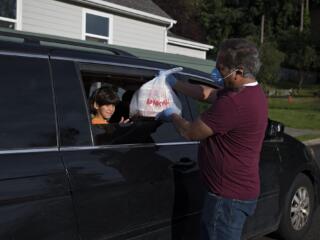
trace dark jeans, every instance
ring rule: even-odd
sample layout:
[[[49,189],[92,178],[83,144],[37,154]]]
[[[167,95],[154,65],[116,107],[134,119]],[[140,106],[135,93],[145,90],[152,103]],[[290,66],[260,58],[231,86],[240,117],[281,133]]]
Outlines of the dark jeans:
[[[216,195],[212,193],[208,192],[206,195],[202,214],[201,225],[201,240],[240,240],[244,224],[247,217],[253,214],[255,210],[257,201],[255,200],[245,201],[233,199],[227,199]]]

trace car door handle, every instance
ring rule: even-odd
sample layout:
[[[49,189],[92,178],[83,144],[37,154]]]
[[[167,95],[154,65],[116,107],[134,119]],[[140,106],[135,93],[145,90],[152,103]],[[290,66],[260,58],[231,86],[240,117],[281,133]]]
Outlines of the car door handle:
[[[192,169],[196,166],[196,162],[190,159],[191,158],[184,158],[186,157],[182,158],[177,162],[173,165],[173,167],[175,170],[182,171],[186,171]]]

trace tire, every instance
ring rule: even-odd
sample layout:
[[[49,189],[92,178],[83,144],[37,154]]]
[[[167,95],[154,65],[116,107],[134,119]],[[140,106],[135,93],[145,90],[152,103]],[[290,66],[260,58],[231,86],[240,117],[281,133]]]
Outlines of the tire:
[[[307,176],[303,174],[299,174],[294,180],[286,197],[283,209],[279,227],[278,232],[284,240],[299,240],[304,239],[304,237],[307,233],[312,223],[313,216],[314,212],[314,191],[313,186],[310,180]]]

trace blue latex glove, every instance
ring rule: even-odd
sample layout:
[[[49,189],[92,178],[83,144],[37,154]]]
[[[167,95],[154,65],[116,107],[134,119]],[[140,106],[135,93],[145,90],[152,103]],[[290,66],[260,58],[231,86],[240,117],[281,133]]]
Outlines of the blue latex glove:
[[[176,85],[177,81],[177,80],[173,75],[169,75],[168,77],[167,75],[166,81],[170,87],[174,87]]]
[[[175,112],[173,108],[168,108],[164,110],[157,115],[156,118],[157,119],[161,120],[165,122],[169,122],[172,121],[172,114],[176,113]]]

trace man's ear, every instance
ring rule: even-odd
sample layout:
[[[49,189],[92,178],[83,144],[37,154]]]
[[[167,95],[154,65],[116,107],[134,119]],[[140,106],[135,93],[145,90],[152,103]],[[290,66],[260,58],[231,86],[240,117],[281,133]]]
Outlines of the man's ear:
[[[242,66],[239,66],[236,70],[236,74],[238,74],[242,76],[242,78],[244,74],[244,70]]]

